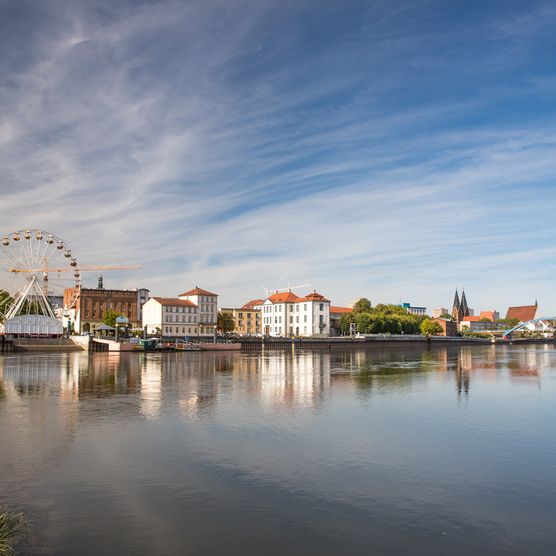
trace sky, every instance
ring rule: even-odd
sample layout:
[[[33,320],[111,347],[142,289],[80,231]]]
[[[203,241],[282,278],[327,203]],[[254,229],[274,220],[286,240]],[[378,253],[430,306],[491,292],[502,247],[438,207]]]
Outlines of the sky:
[[[263,290],[308,284],[295,293],[317,290],[339,306],[361,296],[377,302],[407,302],[428,308],[451,307],[455,288],[464,288],[470,306],[478,311],[539,302],[542,315],[556,314],[553,283],[556,270],[556,6],[555,2],[254,0],[237,1],[0,0],[0,234],[34,227],[62,236],[81,264],[141,264],[142,270],[104,272],[105,287],[148,287],[153,295],[174,296],[197,285],[219,294],[221,306],[234,306],[265,295]],[[85,275],[84,285],[95,286],[98,274]]]

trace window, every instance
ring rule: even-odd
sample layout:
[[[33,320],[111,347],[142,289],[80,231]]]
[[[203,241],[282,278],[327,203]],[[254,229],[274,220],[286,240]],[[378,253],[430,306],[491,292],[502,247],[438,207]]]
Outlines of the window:
[[[289,319],[290,324],[293,323],[293,316],[290,316]]]
[[[307,315],[304,315],[304,322],[307,322]]]
[[[304,304],[304,309],[306,312],[307,308],[307,304]]]
[[[296,316],[296,323],[299,323],[299,316]]]
[[[322,311],[324,310],[324,305],[325,304],[321,303],[319,305],[319,310]]]

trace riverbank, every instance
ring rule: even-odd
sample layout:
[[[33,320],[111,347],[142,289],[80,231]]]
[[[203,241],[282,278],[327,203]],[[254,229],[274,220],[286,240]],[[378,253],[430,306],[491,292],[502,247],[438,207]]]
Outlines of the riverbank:
[[[452,337],[438,336],[429,337],[420,335],[373,335],[360,338],[343,337],[303,338],[241,337],[233,344],[200,344],[201,349],[217,349],[226,350],[235,349],[248,350],[296,348],[307,349],[355,349],[371,347],[391,347],[465,345],[501,345],[556,344],[556,338],[540,339],[525,338],[521,339],[506,340],[502,338],[491,339],[456,336]],[[0,353],[10,353],[16,351],[32,351],[36,352],[59,351],[64,352],[89,350],[94,351],[113,351],[117,352],[128,351],[140,352],[136,345],[116,343],[107,341],[97,340],[89,345],[89,338],[85,336],[86,342],[77,341],[83,337],[72,337],[72,339],[30,339],[8,340],[2,338],[0,345]]]

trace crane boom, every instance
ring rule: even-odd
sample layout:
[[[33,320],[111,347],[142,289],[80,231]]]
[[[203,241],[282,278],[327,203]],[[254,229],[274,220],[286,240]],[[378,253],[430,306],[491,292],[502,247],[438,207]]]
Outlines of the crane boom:
[[[7,272],[16,273],[32,273],[45,272],[49,273],[66,272],[82,272],[102,270],[135,270],[142,269],[142,266],[138,265],[125,265],[121,266],[103,265],[87,265],[74,268],[57,268],[47,267],[31,269],[13,268],[9,268]]]

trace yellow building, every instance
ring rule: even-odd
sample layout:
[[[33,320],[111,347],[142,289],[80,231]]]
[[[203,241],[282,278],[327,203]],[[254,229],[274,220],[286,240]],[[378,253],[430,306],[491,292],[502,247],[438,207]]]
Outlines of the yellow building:
[[[261,314],[260,310],[256,310],[254,306],[262,304],[262,300],[256,299],[248,302],[240,308],[222,308],[221,313],[228,313],[233,316],[235,324],[234,333],[244,336],[246,335],[257,336],[262,335]]]

